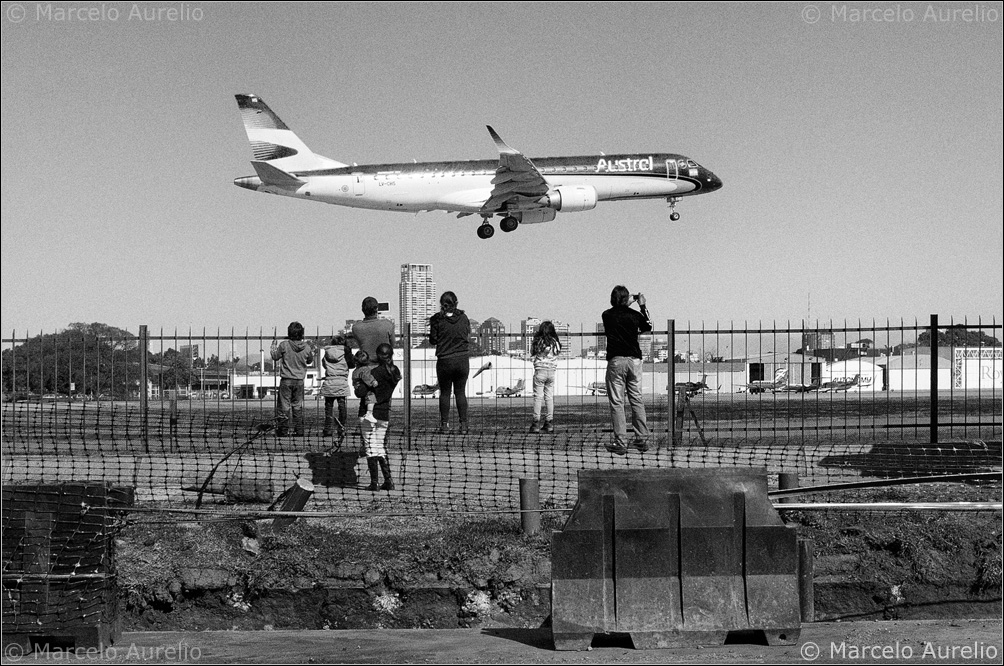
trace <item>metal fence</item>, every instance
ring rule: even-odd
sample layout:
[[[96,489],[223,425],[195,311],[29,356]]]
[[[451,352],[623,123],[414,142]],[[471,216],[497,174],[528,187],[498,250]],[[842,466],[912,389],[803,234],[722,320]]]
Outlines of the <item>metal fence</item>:
[[[395,355],[405,377],[394,395],[389,454],[397,488],[392,492],[369,493],[353,416],[348,439],[339,444],[322,435],[323,402],[315,392],[321,378],[317,363],[308,370],[305,437],[281,438],[259,428],[273,418],[278,380],[267,351],[277,332],[151,332],[143,325],[136,334],[96,325],[77,325],[55,334],[14,334],[3,342],[2,483],[85,481],[135,486],[137,502],[166,507],[192,506],[197,496],[221,510],[230,502],[266,503],[299,477],[314,483],[313,508],[359,511],[381,503],[431,510],[511,508],[518,503],[518,479],[538,478],[545,506],[569,506],[574,502],[576,470],[611,467],[756,466],[772,474],[796,473],[805,484],[1001,470],[1001,325],[995,322],[941,321],[934,315],[925,323],[680,326],[671,320],[641,341],[644,355],[642,390],[652,436],[648,452],[613,457],[604,446],[612,438],[602,332],[561,330],[565,353],[558,364],[553,433],[529,433],[533,403],[533,367],[526,354],[529,334],[506,332],[499,327],[475,339],[467,391],[470,408],[469,432],[441,434],[434,350],[405,331]],[[335,331],[313,330],[307,336],[325,344]]]

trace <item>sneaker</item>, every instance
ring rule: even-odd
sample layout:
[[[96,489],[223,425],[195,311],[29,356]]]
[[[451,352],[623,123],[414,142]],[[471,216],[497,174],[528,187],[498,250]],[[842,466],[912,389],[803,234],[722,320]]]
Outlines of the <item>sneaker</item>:
[[[630,442],[630,446],[636,449],[640,452],[645,452],[648,450],[649,446],[646,441],[642,438],[635,438]]]
[[[529,430],[530,433],[537,433],[541,431],[541,429],[539,421],[534,420],[532,423]]]
[[[547,433],[554,433],[554,428],[551,421],[546,421],[541,429],[542,432]]]
[[[443,423],[435,429],[434,434],[450,434],[450,428],[448,423]]]
[[[370,412],[368,412],[363,418],[368,422],[373,424],[377,423],[377,420],[375,416]]]
[[[628,449],[626,446],[619,444],[607,444],[606,448],[608,451],[617,455],[623,456],[628,453]]]
[[[372,483],[368,486],[367,486],[366,490],[371,491],[377,491],[379,488],[377,484],[376,483]]]
[[[380,487],[381,490],[390,491],[390,490],[394,490],[395,488],[394,484],[390,481],[385,481]]]
[[[462,421],[459,425],[458,430],[459,434],[468,434],[468,427],[467,423],[463,422]]]

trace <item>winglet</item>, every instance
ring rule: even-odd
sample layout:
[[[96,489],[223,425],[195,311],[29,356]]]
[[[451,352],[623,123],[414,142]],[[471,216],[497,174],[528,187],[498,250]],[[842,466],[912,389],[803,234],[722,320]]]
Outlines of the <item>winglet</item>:
[[[500,153],[518,154],[520,152],[508,146],[491,126],[486,126]]]
[[[286,188],[298,188],[306,182],[287,172],[264,161],[252,161],[251,163],[263,184],[268,185]]]

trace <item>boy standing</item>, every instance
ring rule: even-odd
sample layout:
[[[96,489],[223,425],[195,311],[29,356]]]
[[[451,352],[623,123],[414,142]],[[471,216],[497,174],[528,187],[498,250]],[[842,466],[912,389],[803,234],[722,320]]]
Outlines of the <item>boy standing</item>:
[[[315,348],[313,342],[304,340],[304,327],[298,322],[294,321],[289,324],[287,331],[287,338],[280,343],[273,340],[270,351],[271,358],[277,362],[280,379],[276,413],[278,423],[276,433],[278,437],[288,435],[289,415],[292,414],[293,428],[293,437],[299,437],[304,435],[303,409],[304,391],[304,381],[307,367],[312,364]]]

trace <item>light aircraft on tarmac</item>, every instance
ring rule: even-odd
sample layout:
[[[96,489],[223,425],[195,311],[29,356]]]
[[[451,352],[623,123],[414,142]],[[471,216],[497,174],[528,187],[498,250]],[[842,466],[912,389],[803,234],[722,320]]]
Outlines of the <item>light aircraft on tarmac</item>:
[[[848,391],[861,383],[861,378],[860,374],[856,374],[852,377],[845,377],[822,383],[818,388],[819,392],[831,392]]]
[[[590,385],[581,387],[587,391],[589,391],[592,396],[607,396],[607,390],[605,382],[592,382]]]
[[[706,383],[707,374],[703,374],[701,380],[696,382],[691,381],[683,382],[678,382],[674,384],[675,391],[678,391],[682,388],[686,390],[687,397],[692,397],[713,390]]]
[[[746,388],[750,394],[762,393],[767,391],[774,392],[783,390],[787,383],[788,369],[783,367],[776,370],[773,380],[756,380],[747,384]]]
[[[458,217],[477,215],[483,219],[476,232],[481,239],[491,238],[495,230],[488,220],[501,215],[500,228],[505,232],[516,230],[517,225],[552,221],[558,212],[578,212],[594,209],[599,201],[665,198],[672,210],[669,218],[675,222],[681,216],[674,209],[682,197],[712,192],[722,187],[722,182],[715,174],[684,155],[672,153],[619,154],[570,157],[529,158],[507,145],[489,125],[489,132],[499,152],[499,160],[487,160],[349,165],[313,153],[257,95],[235,95],[254,157],[251,163],[257,175],[235,178],[234,185],[251,190],[357,208],[410,212],[437,210],[458,213]]]
[[[413,397],[435,397],[439,390],[439,384],[432,385],[428,384],[419,384],[414,387],[412,393]]]
[[[525,388],[525,383],[523,379],[519,379],[514,387],[498,387],[495,392],[497,397],[519,397]]]

